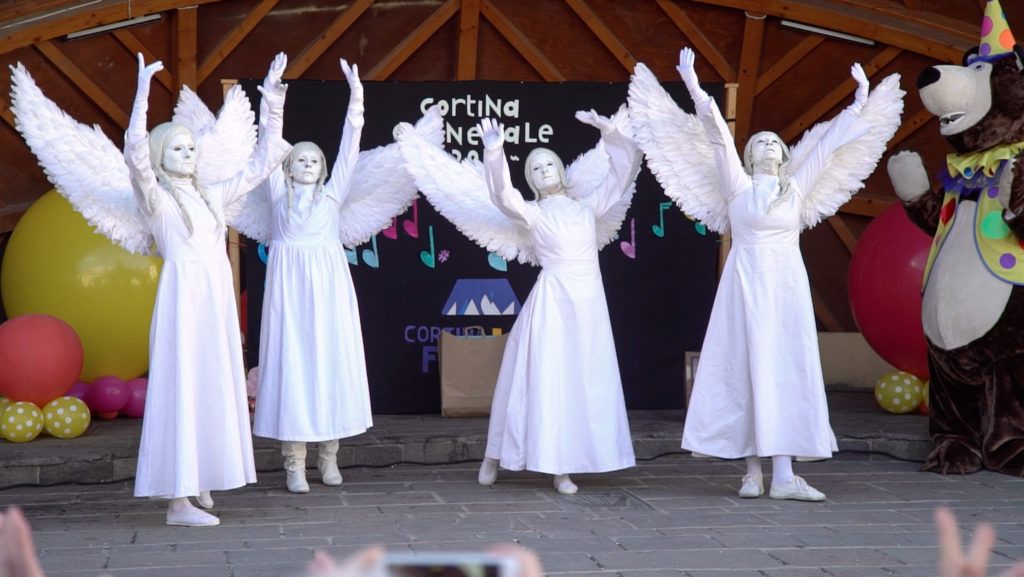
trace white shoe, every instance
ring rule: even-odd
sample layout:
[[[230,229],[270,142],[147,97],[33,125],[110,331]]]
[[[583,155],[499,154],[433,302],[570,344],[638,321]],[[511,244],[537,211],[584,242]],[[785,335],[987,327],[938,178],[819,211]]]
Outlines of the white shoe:
[[[496,482],[498,466],[498,461],[495,459],[485,457],[482,462],[478,477],[479,484],[487,486],[492,485]]]
[[[577,493],[578,487],[571,480],[568,474],[562,475],[555,475],[553,484],[557,491],[561,494],[571,495]]]
[[[215,526],[220,524],[219,519],[215,516],[197,508],[186,498],[180,498],[171,500],[166,515],[166,524],[180,526]]]
[[[201,491],[198,497],[197,496],[197,501],[202,508],[207,509],[211,509],[214,505],[214,501],[210,491]]]
[[[785,484],[778,486],[773,483],[770,490],[770,497],[774,499],[787,499],[807,501],[824,501],[826,497],[825,494],[807,484],[803,478],[798,476],[794,476]]]
[[[310,489],[303,469],[289,470],[286,469],[286,485],[289,492],[296,493],[308,493]]]
[[[740,498],[756,498],[764,495],[763,476],[759,474],[757,475],[745,475],[742,480],[742,485],[738,493]]]

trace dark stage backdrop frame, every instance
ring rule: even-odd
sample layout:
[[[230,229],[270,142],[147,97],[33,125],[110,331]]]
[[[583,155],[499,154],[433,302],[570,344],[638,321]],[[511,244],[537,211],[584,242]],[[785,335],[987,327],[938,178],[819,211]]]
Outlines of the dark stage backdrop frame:
[[[467,326],[483,325],[488,332],[508,332],[540,269],[505,261],[470,242],[420,195],[412,208],[394,220],[393,226],[348,254],[359,304],[373,411],[378,414],[438,413],[441,406],[436,344],[441,330],[460,333]],[[635,197],[617,239],[601,250],[600,262],[615,338],[627,406],[631,409],[671,409],[685,406],[685,352],[700,349],[714,297],[719,239],[676,209],[645,166],[638,179]],[[627,83],[529,83],[470,81],[466,82],[364,82],[366,113],[361,148],[365,150],[393,142],[393,129],[398,122],[415,122],[432,103],[440,107],[446,126],[445,149],[461,158],[482,153],[482,144],[468,132],[483,117],[497,118],[518,133],[516,141],[505,143],[514,185],[530,199],[521,164],[532,147],[543,146],[556,151],[567,164],[597,144],[599,131],[574,119],[576,110],[592,108],[608,117],[626,101]],[[285,110],[285,138],[291,142],[314,141],[324,150],[329,166],[335,161],[348,100],[348,87],[345,81],[312,81],[290,80]],[[246,313],[246,360],[250,368],[257,365],[266,248],[242,236]],[[471,311],[485,293],[511,314],[445,314],[451,308]],[[693,110],[682,83],[664,84],[684,109]],[[259,101],[256,79],[240,81],[254,105]],[[706,85],[707,92],[720,100],[722,85]]]

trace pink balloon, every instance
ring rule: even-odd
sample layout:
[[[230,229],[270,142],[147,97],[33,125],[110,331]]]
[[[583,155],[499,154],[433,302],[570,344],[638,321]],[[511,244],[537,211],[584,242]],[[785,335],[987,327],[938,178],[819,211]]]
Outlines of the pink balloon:
[[[64,396],[70,396],[78,398],[85,401],[85,397],[90,387],[89,382],[80,381],[76,381],[72,386],[65,394]]]
[[[117,413],[126,405],[129,399],[129,389],[121,378],[111,375],[107,375],[96,378],[90,387],[84,400],[91,410],[98,414]]]
[[[125,406],[121,409],[121,413],[127,416],[135,418],[141,418],[144,413],[146,394],[148,382],[146,378],[135,378],[125,382],[128,389],[129,398]]]
[[[926,346],[921,317],[923,275],[932,239],[911,223],[900,203],[896,202],[887,208],[871,222],[860,237],[850,263],[848,285],[851,309],[855,321],[864,338],[876,353],[891,365],[925,380],[929,377]]]

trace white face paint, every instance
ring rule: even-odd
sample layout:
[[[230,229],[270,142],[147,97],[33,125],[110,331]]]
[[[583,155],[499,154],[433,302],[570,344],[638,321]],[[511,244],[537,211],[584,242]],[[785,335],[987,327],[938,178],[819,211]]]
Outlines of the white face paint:
[[[761,134],[757,135],[751,146],[750,153],[751,164],[755,167],[760,167],[773,165],[777,166],[783,162],[783,154],[781,142],[777,138],[770,134]]]
[[[318,180],[323,169],[319,155],[315,150],[306,150],[301,152],[294,158],[289,166],[289,175],[293,181],[302,184],[315,184]]]
[[[546,152],[542,152],[535,155],[531,160],[529,171],[533,183],[542,198],[556,193],[560,191],[561,185],[560,173],[558,167],[558,160],[551,154]]]
[[[164,147],[162,165],[164,170],[172,177],[189,177],[195,173],[196,150],[194,140],[191,135],[183,133],[175,136]]]

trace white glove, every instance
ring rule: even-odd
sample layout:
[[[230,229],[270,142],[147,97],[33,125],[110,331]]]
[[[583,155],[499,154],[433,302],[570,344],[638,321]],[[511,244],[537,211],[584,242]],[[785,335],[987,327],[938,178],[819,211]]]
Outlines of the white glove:
[[[850,110],[859,115],[867,101],[869,94],[869,81],[862,67],[859,63],[855,63],[851,68],[851,74],[858,83],[858,87],[855,92],[855,98]]]
[[[480,121],[481,139],[484,145],[485,149],[490,150],[500,149],[503,145],[504,141],[504,128],[502,124],[496,120],[488,118],[484,118]]]

